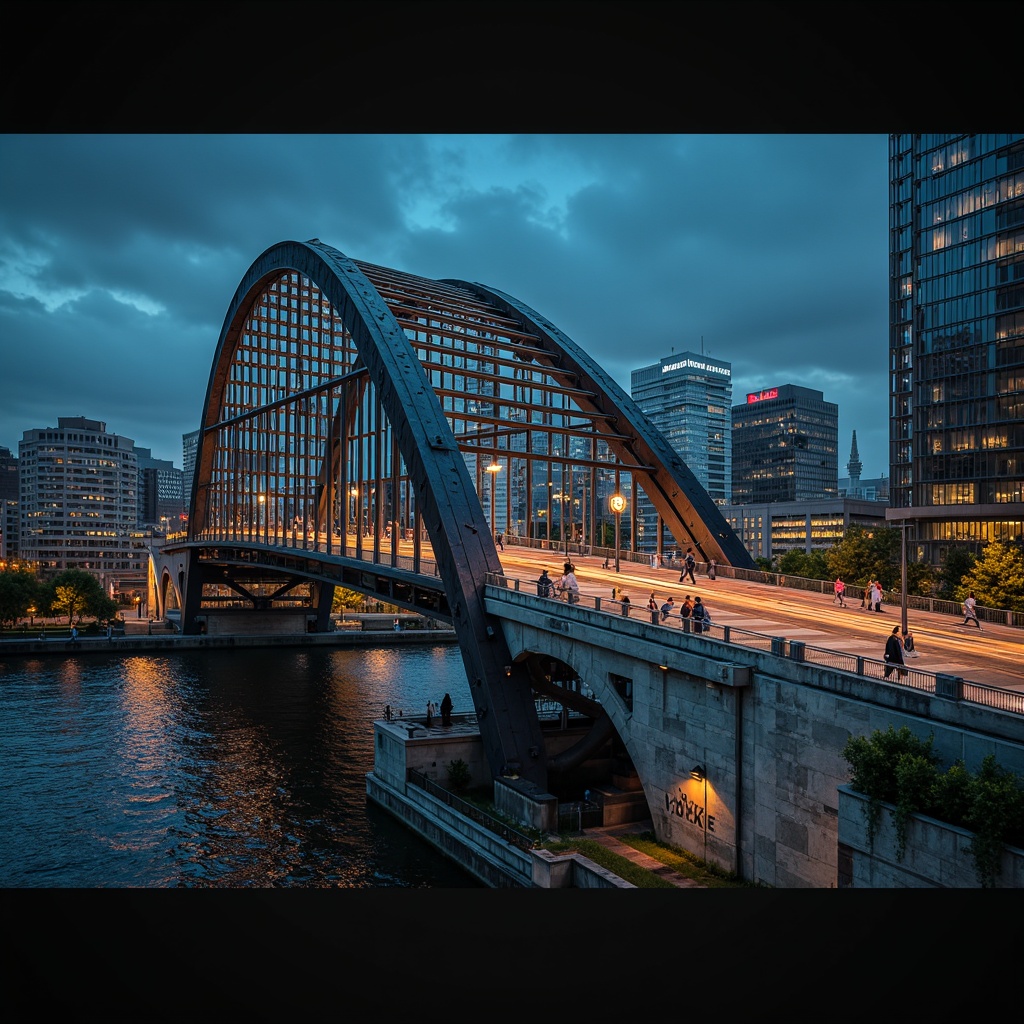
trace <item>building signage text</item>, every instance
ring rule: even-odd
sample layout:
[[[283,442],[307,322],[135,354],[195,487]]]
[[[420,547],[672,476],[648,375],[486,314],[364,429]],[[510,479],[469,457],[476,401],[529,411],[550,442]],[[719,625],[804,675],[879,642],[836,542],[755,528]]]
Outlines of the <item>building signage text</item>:
[[[747,403],[751,404],[759,401],[778,398],[778,388],[763,389],[760,392],[747,394]]]
[[[666,812],[682,818],[707,832],[714,832],[715,817],[706,813],[706,808],[689,799],[680,787],[678,797],[670,797],[668,793],[665,794]]]
[[[698,360],[690,359],[686,359],[667,364],[662,366],[662,373],[683,369],[693,369],[730,376],[731,372],[730,368],[718,366]]]

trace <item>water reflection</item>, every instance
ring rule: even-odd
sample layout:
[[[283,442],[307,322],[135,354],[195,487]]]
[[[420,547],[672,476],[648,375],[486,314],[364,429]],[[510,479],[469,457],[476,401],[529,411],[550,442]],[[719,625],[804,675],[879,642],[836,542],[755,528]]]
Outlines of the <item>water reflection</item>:
[[[27,887],[322,887],[478,887],[477,883],[394,820],[366,803],[365,776],[373,761],[372,722],[388,704],[411,715],[449,690],[457,704],[471,704],[459,648],[449,645],[360,650],[248,650],[189,652],[169,657],[78,656],[0,664],[0,747],[9,778],[0,792],[0,885]]]

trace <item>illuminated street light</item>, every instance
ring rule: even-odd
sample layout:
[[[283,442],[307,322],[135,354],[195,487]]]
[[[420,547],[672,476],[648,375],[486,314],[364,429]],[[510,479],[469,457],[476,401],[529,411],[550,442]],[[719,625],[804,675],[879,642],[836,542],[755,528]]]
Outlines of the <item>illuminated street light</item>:
[[[609,506],[615,517],[615,570],[617,574],[620,570],[620,517],[626,506],[626,501],[623,495],[616,493],[609,497]]]

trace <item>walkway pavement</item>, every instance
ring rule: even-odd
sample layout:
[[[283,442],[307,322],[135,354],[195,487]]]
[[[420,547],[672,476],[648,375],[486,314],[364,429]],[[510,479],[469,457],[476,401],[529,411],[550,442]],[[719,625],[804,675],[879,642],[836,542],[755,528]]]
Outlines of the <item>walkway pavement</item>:
[[[621,835],[648,832],[653,833],[653,824],[650,818],[608,827],[589,827],[584,831],[585,838],[599,843],[612,852],[626,858],[635,864],[655,874],[679,888],[707,888],[699,883],[677,872],[667,865],[621,841]]]

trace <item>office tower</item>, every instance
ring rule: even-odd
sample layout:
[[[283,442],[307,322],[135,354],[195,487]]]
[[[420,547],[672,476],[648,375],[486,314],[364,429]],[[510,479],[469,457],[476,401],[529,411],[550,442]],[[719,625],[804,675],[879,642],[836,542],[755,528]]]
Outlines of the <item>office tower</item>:
[[[745,403],[732,407],[732,483],[733,505],[817,499],[837,497],[838,429],[838,406],[824,400],[822,392],[795,385],[783,385],[748,394]]]
[[[143,526],[158,527],[166,534],[181,531],[183,524],[182,515],[185,509],[183,493],[183,472],[175,468],[169,460],[153,459],[150,449],[135,447],[138,463],[139,482],[138,489],[138,524]]]
[[[728,505],[731,497],[731,435],[729,419],[731,400],[731,364],[705,355],[687,351],[662,358],[656,363],[631,371],[631,398],[666,438],[718,506]],[[651,551],[657,550],[657,515],[653,505],[641,491],[636,497],[637,549]],[[676,543],[666,529],[662,544],[673,549]]]
[[[18,460],[8,447],[0,446],[0,559],[5,561],[19,558],[19,530],[18,519],[19,481]]]
[[[198,429],[182,435],[183,465],[183,491],[185,512],[188,512],[190,508],[193,482],[194,478],[200,432]]]
[[[26,431],[19,445],[20,545],[23,560],[35,562],[46,576],[68,568],[84,568],[94,573],[109,590],[121,578],[147,579],[149,552],[137,528],[138,489],[138,464],[133,440],[107,432],[104,422],[80,417],[59,417],[57,426]]]
[[[1016,541],[1024,530],[1024,134],[890,134],[890,333],[889,338],[891,519],[907,525],[911,557],[938,566],[954,544],[978,553],[988,541]]]

